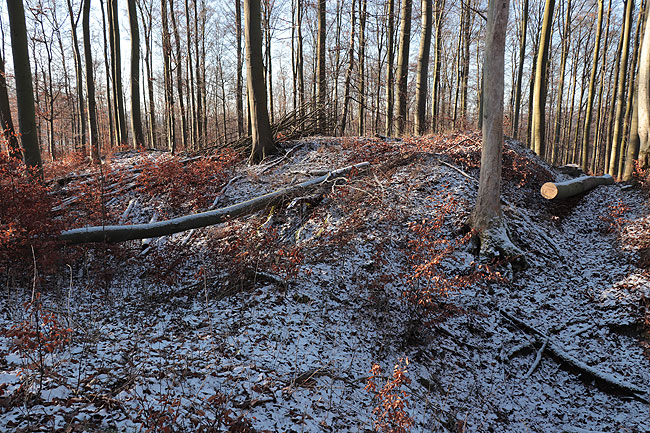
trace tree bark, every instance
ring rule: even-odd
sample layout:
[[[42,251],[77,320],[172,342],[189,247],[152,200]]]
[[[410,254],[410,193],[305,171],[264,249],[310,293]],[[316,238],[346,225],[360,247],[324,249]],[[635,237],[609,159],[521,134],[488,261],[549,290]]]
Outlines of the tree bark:
[[[261,23],[261,11],[260,0],[244,0],[245,30],[248,100],[251,113],[250,120],[252,135],[252,148],[249,160],[252,163],[257,163],[276,151],[271,131],[267,108],[267,97],[263,71]]]
[[[560,145],[560,138],[562,119],[563,100],[566,63],[570,43],[571,23],[571,0],[568,0],[566,6],[567,10],[566,11],[565,24],[562,37],[562,48],[560,66],[560,75],[558,84],[556,110],[555,127],[551,152],[551,156],[550,160],[551,164],[556,164],[556,155]]]
[[[237,61],[236,84],[235,94],[236,100],[237,125],[238,137],[242,137],[244,134],[244,127],[243,104],[242,97],[243,99],[243,84],[242,69],[243,65],[242,58],[242,44],[241,40],[242,34],[241,19],[241,0],[235,0],[235,13],[236,35],[236,53]]]
[[[422,0],[422,32],[420,42],[418,61],[416,87],[416,106],[415,129],[417,135],[423,135],[426,131],[426,110],[427,94],[428,70],[432,30],[432,0]]]
[[[526,41],[528,22],[529,0],[524,0],[522,12],[522,16],[520,25],[521,39],[519,49],[519,62],[517,74],[517,82],[515,95],[514,116],[512,128],[512,137],[516,140],[518,136],[521,99],[523,72],[525,57]]]
[[[531,147],[537,155],[544,157],[545,153],[545,127],[546,83],[546,73],[549,48],[551,44],[553,15],[555,4],[555,0],[546,0],[540,41],[535,72],[535,81],[533,97],[533,109],[531,131]]]
[[[435,24],[436,28],[435,35],[436,46],[434,54],[434,66],[432,82],[432,94],[431,131],[435,133],[438,129],[440,113],[440,101],[441,97],[440,93],[440,82],[442,58],[442,25],[446,3],[446,0],[437,0],[436,3]]]
[[[84,52],[86,76],[86,82],[88,105],[88,114],[87,114],[90,132],[90,158],[93,163],[100,163],[99,139],[96,108],[96,104],[94,74],[92,53],[90,35],[90,0],[83,0],[83,10],[82,25],[84,48]]]
[[[111,52],[111,59],[113,83],[113,98],[116,127],[116,141],[121,144],[126,144],[128,140],[127,134],[121,73],[121,60],[120,35],[118,13],[118,0],[108,0],[109,24],[109,36]]]
[[[352,76],[354,65],[354,54],[356,19],[355,9],[356,1],[353,1],[351,7],[351,26],[350,43],[348,53],[348,67],[346,71],[344,86],[344,94],[343,109],[339,127],[339,133],[344,136],[346,125],[350,99],[351,76]]]
[[[650,168],[650,13],[647,13],[643,39],[642,44],[638,80],[638,93],[637,97],[638,111],[638,129],[640,142],[639,159],[640,168],[645,169]]]
[[[75,68],[75,82],[77,94],[77,115],[82,149],[85,154],[87,143],[87,131],[85,119],[85,103],[83,91],[83,69],[81,61],[81,56],[79,48],[77,32],[78,14],[75,18],[71,0],[67,0],[67,4],[71,28],[73,56]]]
[[[634,8],[634,0],[626,0],[625,19],[623,30],[623,44],[619,66],[619,73],[618,88],[616,102],[616,109],[614,117],[614,128],[608,168],[607,172],[614,177],[618,177],[619,147],[621,146],[625,97],[625,89],[628,63],[629,47],[629,41],[631,32],[632,16],[632,12]]]
[[[325,108],[327,95],[326,84],[327,84],[326,77],[325,63],[326,41],[326,0],[318,0],[318,27],[317,50],[317,69],[316,73],[317,77],[317,98],[319,125],[320,133],[326,133],[326,117]]]
[[[33,86],[28,47],[26,24],[23,4],[23,0],[7,1],[7,13],[9,17],[12,50],[14,67],[19,126],[25,164],[27,165],[28,169],[33,170],[37,177],[42,178],[42,163],[38,139],[38,134],[36,123]]]
[[[385,132],[387,136],[391,136],[393,133],[393,120],[394,98],[394,73],[393,69],[394,61],[394,39],[395,31],[394,26],[395,4],[395,0],[388,0],[387,23],[387,67],[386,71],[387,75],[386,84],[386,113]]]
[[[485,47],[484,68],[485,80],[491,84],[485,88],[484,95],[483,145],[482,147],[479,186],[475,209],[472,214],[472,225],[478,231],[481,242],[481,254],[484,258],[498,256],[507,257],[520,256],[521,253],[508,238],[500,207],[502,160],[503,138],[503,110],[505,41],[509,10],[509,0],[489,0]]]
[[[140,71],[139,67],[140,51],[140,45],[138,21],[135,0],[128,0],[127,4],[128,8],[130,32],[131,36],[131,50],[130,69],[131,81],[130,85],[131,95],[131,120],[132,142],[134,150],[144,147],[144,136],[142,126],[140,102]]]
[[[401,28],[398,57],[397,74],[397,103],[398,107],[397,126],[397,133],[401,136],[406,133],[407,114],[408,82],[408,74],[411,24],[412,0],[402,0],[401,15]]]
[[[359,0],[360,4],[359,15],[360,26],[359,41],[359,61],[358,66],[359,80],[359,84],[358,88],[359,92],[358,116],[359,122],[358,134],[361,136],[365,135],[365,116],[366,94],[365,85],[366,87],[365,76],[365,56],[366,44],[365,35],[367,4],[367,0]]]

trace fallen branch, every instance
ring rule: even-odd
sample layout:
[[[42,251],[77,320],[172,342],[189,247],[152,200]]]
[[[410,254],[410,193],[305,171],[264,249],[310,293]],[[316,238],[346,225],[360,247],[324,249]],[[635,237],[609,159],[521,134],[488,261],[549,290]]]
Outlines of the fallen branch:
[[[578,178],[556,183],[550,182],[543,184],[540,190],[542,196],[547,199],[561,199],[577,195],[590,190],[599,185],[610,185],[616,183],[611,175],[606,174],[601,176],[583,176]]]
[[[648,402],[648,390],[627,382],[615,375],[602,372],[586,364],[568,353],[556,342],[551,338],[531,325],[513,316],[505,311],[501,310],[500,314],[507,319],[528,333],[533,335],[539,340],[544,341],[548,341],[547,348],[560,361],[571,368],[591,377],[598,383],[608,388],[613,389],[623,394],[632,396],[637,399],[644,402]]]
[[[259,196],[247,201],[223,208],[196,214],[183,216],[169,220],[145,224],[104,226],[87,227],[65,231],[60,235],[60,239],[72,243],[103,242],[120,242],[129,240],[159,237],[216,224],[249,214],[274,204],[285,198],[315,187],[355,170],[360,170],[369,166],[369,162],[364,162],[340,169],[331,171],[326,175],[311,179],[302,183]]]

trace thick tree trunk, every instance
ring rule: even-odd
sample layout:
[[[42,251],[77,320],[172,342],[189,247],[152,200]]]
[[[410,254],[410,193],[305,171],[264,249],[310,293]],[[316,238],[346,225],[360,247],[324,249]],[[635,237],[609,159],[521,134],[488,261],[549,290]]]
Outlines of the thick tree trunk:
[[[472,225],[479,233],[481,244],[481,256],[486,257],[500,256],[505,257],[521,256],[521,253],[508,238],[500,207],[502,160],[503,138],[503,109],[505,40],[509,9],[509,0],[490,0],[489,5],[485,47],[484,68],[485,80],[491,84],[484,89],[484,99],[483,144],[481,158],[479,188],[475,208],[472,214]]]
[[[647,13],[641,52],[638,81],[638,93],[637,98],[638,102],[638,129],[640,142],[639,159],[639,164],[642,169],[646,169],[650,167],[650,13]]]
[[[130,76],[131,80],[130,86],[131,100],[131,120],[132,142],[134,149],[138,149],[144,146],[144,136],[142,126],[140,102],[140,70],[139,66],[140,52],[140,46],[138,22],[135,0],[128,0],[127,4],[128,8],[131,42]]]
[[[426,110],[427,94],[428,70],[432,30],[432,0],[422,0],[422,31],[420,43],[416,84],[416,106],[415,129],[417,135],[423,135],[426,131]]]
[[[38,139],[38,132],[36,126],[36,121],[31,71],[23,0],[7,1],[7,12],[10,24],[11,43],[14,67],[19,126],[25,164],[30,169],[34,171],[38,177],[42,177],[42,163]]]
[[[398,57],[397,76],[397,103],[398,107],[397,126],[397,133],[401,136],[406,133],[407,116],[408,78],[411,24],[412,0],[402,0],[401,17],[401,28]]]
[[[252,135],[252,148],[250,158],[250,163],[257,163],[276,151],[271,131],[267,108],[267,98],[263,70],[262,53],[261,14],[260,0],[244,0],[245,29],[248,99],[251,114],[250,120]]]

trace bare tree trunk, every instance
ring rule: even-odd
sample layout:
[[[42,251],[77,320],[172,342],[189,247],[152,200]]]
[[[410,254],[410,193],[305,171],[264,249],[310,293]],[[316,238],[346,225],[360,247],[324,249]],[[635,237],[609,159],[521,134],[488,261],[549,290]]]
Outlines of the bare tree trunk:
[[[319,116],[319,128],[322,134],[326,132],[326,127],[325,108],[327,95],[326,84],[327,84],[325,67],[326,35],[326,0],[318,0],[318,29],[317,52],[317,92]]]
[[[93,163],[100,163],[99,141],[96,108],[95,85],[91,44],[90,35],[90,0],[83,0],[83,10],[82,27],[84,42],[84,52],[86,76],[86,82],[88,105],[88,120],[90,132],[90,158]]]
[[[439,0],[435,2],[436,6],[435,21],[436,30],[435,34],[436,46],[434,56],[434,66],[432,84],[432,101],[431,128],[432,132],[436,132],[439,124],[440,110],[440,101],[441,97],[440,93],[440,83],[442,56],[442,24],[445,10],[446,0]]]
[[[360,4],[359,14],[360,22],[359,47],[359,61],[358,65],[359,81],[358,92],[359,90],[359,100],[358,111],[359,125],[358,134],[362,137],[365,133],[365,103],[366,105],[365,90],[365,52],[366,46],[365,36],[367,0],[359,0]]]
[[[120,32],[119,27],[117,0],[108,0],[109,26],[109,37],[111,52],[111,59],[113,83],[113,98],[116,129],[117,135],[115,140],[121,144],[126,144],[128,140],[126,126],[121,70]]]
[[[388,21],[387,26],[387,68],[386,91],[386,114],[385,131],[386,135],[391,136],[393,133],[394,84],[394,73],[393,69],[394,61],[394,39],[395,31],[394,26],[395,4],[395,0],[388,0],[387,13],[387,17]]]
[[[354,54],[356,19],[355,9],[356,1],[353,1],[351,7],[351,28],[350,43],[348,53],[348,59],[349,63],[346,72],[344,86],[344,98],[342,114],[338,130],[339,129],[339,134],[344,135],[346,126],[349,104],[351,98],[350,94],[351,78],[354,66]]]
[[[556,161],[556,155],[560,145],[560,137],[562,118],[564,84],[566,64],[570,42],[571,24],[571,0],[567,0],[566,9],[567,7],[562,38],[562,48],[560,66],[560,75],[558,84],[556,110],[555,126],[550,162],[555,165]]]
[[[178,95],[178,99],[180,111],[181,123],[182,145],[184,150],[188,150],[188,142],[187,119],[183,94],[183,84],[182,61],[182,54],[180,46],[180,40],[174,7],[174,0],[169,0],[169,8],[176,49],[176,83]]]
[[[619,148],[621,144],[623,124],[623,111],[625,100],[625,88],[628,63],[629,45],[629,41],[631,32],[632,16],[632,11],[634,7],[634,0],[626,0],[625,19],[623,30],[623,46],[621,54],[621,60],[619,64],[619,76],[616,109],[614,117],[614,129],[612,137],[612,144],[608,168],[607,172],[614,177],[618,177],[618,170]]]
[[[29,169],[34,170],[38,177],[42,178],[42,164],[36,126],[34,99],[34,94],[32,84],[32,77],[29,56],[23,0],[7,2],[7,12],[10,24],[11,43],[14,67],[19,126],[21,135],[21,141],[25,163]]]
[[[406,133],[407,113],[407,90],[409,58],[411,23],[412,0],[402,0],[401,17],[401,28],[398,57],[397,76],[397,103],[398,107],[397,126],[397,133],[401,136]]]
[[[237,61],[236,84],[236,90],[235,94],[236,100],[237,126],[238,136],[242,137],[244,133],[243,104],[242,98],[243,96],[243,87],[242,66],[243,68],[242,56],[241,35],[242,37],[241,16],[241,0],[235,0],[236,40],[236,53]]]
[[[165,105],[165,120],[168,150],[174,154],[176,151],[174,96],[172,81],[171,64],[171,47],[170,36],[168,26],[167,0],[161,0],[162,33],[163,66]]]
[[[514,118],[512,126],[512,133],[513,139],[517,140],[519,129],[519,123],[521,100],[522,87],[523,71],[525,59],[526,40],[528,23],[529,0],[524,0],[520,25],[521,37],[519,49],[519,63],[517,72],[517,76],[514,109]]]
[[[498,256],[507,258],[521,254],[508,238],[500,207],[503,136],[503,103],[505,38],[509,9],[509,0],[490,0],[489,4],[485,48],[484,72],[486,81],[491,84],[485,88],[484,95],[485,105],[483,129],[483,141],[478,195],[475,208],[472,214],[472,225],[479,233],[481,241],[481,253],[483,257]]]
[[[152,64],[151,41],[153,24],[152,19],[152,7],[147,7],[146,9],[141,5],[145,2],[137,2],[140,6],[142,22],[143,24],[143,32],[145,39],[145,49],[144,62],[146,67],[147,85],[147,91],[149,102],[148,112],[149,120],[149,145],[155,149],[157,145],[155,106],[154,89],[154,79],[152,73]],[[146,13],[146,20],[145,17],[145,11]]]
[[[106,15],[104,11],[104,4],[103,0],[100,0],[102,19],[102,30],[104,54],[104,62],[106,78],[106,89],[107,105],[109,137],[110,149],[114,148],[115,144],[115,136],[119,134],[116,132],[115,123],[113,120],[114,116],[114,106],[112,97],[111,74],[109,44],[107,36],[107,22]],[[109,7],[107,3],[106,7],[107,11]]]
[[[200,135],[198,131],[199,115],[196,102],[195,93],[194,66],[192,56],[191,23],[190,25],[190,2],[187,0],[185,3],[186,41],[187,47],[187,55],[188,85],[187,91],[188,103],[190,107],[191,138],[192,148],[196,150],[202,147],[200,143],[201,139]],[[241,66],[238,73],[239,77],[237,78],[241,78]],[[241,101],[241,93],[239,96],[239,101]],[[237,53],[241,58],[241,52]],[[239,41],[239,45],[241,45],[241,41]],[[241,87],[241,80],[239,84]]]
[[[605,27],[605,39],[603,45],[603,57],[600,75],[601,76],[598,97],[596,121],[596,128],[594,136],[594,155],[592,165],[592,172],[594,173],[598,172],[602,158],[602,128],[604,120],[604,114],[606,110],[602,103],[604,90],[606,69],[607,65],[607,53],[609,44],[610,22],[612,8],[611,6],[612,0],[609,0],[608,4],[607,17]]]
[[[82,149],[84,153],[86,152],[87,136],[85,118],[85,102],[83,92],[83,70],[81,61],[81,57],[79,49],[77,31],[77,26],[79,15],[74,13],[71,0],[67,0],[67,5],[69,14],[69,18],[71,27],[73,56],[75,68],[75,82],[77,94],[77,113]]]
[[[590,78],[588,88],[588,95],[582,143],[582,155],[581,164],[584,172],[587,172],[589,167],[588,148],[589,142],[591,138],[590,133],[595,85],[595,81],[598,67],[598,60],[600,53],[600,44],[602,32],[603,10],[604,0],[598,0],[598,9],[597,28]]]
[[[419,50],[416,89],[416,106],[415,129],[417,135],[423,135],[426,131],[426,108],[427,94],[428,70],[432,30],[432,0],[422,0],[422,31]]]
[[[555,4],[555,0],[546,0],[543,22],[535,73],[535,83],[533,97],[533,107],[531,137],[531,148],[543,158],[545,154],[545,116],[546,94],[546,73],[549,48],[551,44],[552,32],[552,20]]]
[[[266,92],[263,73],[262,60],[261,9],[259,0],[244,0],[245,30],[248,96],[249,105],[251,113],[250,119],[252,134],[252,149],[249,162],[256,163],[262,161],[265,157],[275,152],[275,146],[273,141],[267,109]]]
[[[638,130],[640,142],[639,159],[640,168],[647,169],[650,165],[650,13],[647,13],[640,58],[637,101],[638,107]]]
[[[137,149],[144,146],[144,136],[142,128],[140,101],[140,70],[139,66],[140,52],[140,46],[138,22],[135,0],[128,0],[127,4],[128,8],[131,39],[131,52],[130,69],[131,81],[130,85],[131,95],[131,127],[133,148]]]

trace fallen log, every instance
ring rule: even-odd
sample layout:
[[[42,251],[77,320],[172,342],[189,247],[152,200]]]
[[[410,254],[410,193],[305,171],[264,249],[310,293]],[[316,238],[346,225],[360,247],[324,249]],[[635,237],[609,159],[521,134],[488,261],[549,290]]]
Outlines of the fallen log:
[[[368,161],[351,166],[331,171],[327,174],[304,182],[256,197],[247,201],[226,207],[196,214],[183,216],[169,220],[145,224],[102,226],[86,227],[64,231],[60,236],[61,240],[76,244],[92,242],[120,242],[130,240],[160,237],[193,229],[209,226],[230,220],[243,215],[247,215],[274,204],[287,197],[300,193],[346,174],[354,170],[360,170],[369,166]]]
[[[500,314],[508,320],[519,327],[524,331],[541,341],[547,341],[546,350],[550,351],[559,361],[572,369],[584,374],[594,379],[596,383],[606,388],[614,390],[625,395],[631,396],[643,402],[648,402],[648,390],[627,382],[613,374],[608,374],[600,371],[588,365],[564,350],[557,342],[541,331],[529,324],[519,319],[503,310],[500,310]]]
[[[606,174],[601,176],[584,176],[558,183],[548,182],[542,185],[540,192],[543,197],[550,200],[555,199],[560,199],[577,195],[590,190],[599,185],[610,185],[616,183],[611,175]]]

